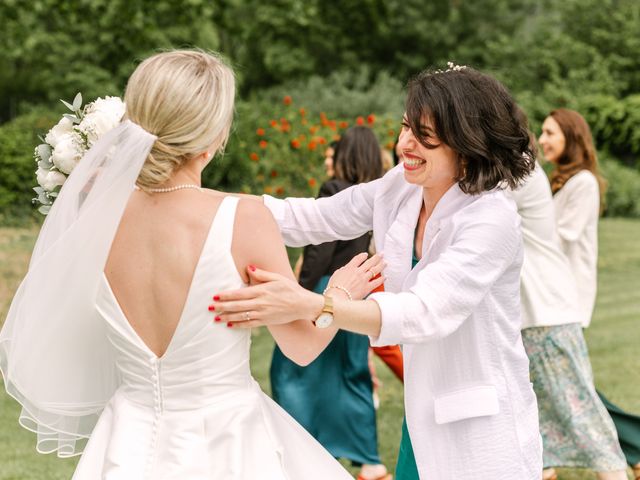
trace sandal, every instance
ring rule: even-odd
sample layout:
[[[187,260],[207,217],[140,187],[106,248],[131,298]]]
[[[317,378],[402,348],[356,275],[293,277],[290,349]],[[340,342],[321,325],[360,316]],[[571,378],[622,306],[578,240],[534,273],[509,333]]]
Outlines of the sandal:
[[[557,473],[554,468],[547,468],[543,470],[542,475],[542,480],[558,480],[558,476]]]

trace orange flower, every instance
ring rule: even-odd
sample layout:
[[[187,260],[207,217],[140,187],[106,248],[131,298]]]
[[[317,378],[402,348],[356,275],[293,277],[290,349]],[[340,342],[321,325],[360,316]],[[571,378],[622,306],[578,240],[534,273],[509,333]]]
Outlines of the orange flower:
[[[309,142],[307,146],[308,150],[313,151],[316,149],[317,145],[317,143],[313,140]]]
[[[349,125],[348,122],[344,121],[342,121],[339,123],[339,127],[340,129],[344,129],[348,128]]]
[[[367,122],[370,126],[371,125],[375,122],[375,118],[376,119],[374,114],[371,114],[367,116]]]
[[[272,127],[276,127],[278,126],[278,122],[276,120],[272,119],[270,122],[270,124]]]
[[[276,188],[276,194],[279,195],[283,195],[285,190],[284,189],[284,188],[280,186]]]
[[[391,129],[389,130],[388,131],[388,135],[391,137],[395,137],[396,135],[395,130]]]
[[[296,139],[293,139],[290,144],[292,148],[296,149],[300,148],[300,141]]]
[[[333,131],[336,131],[336,122],[334,121],[329,121],[328,124],[329,128]]]
[[[261,140],[259,143],[259,147],[262,149],[266,149],[268,144],[268,142],[264,140]]]
[[[265,130],[263,128],[259,128],[256,130],[256,134],[259,136],[264,136],[265,134]]]
[[[274,169],[272,170],[271,170],[270,174],[271,178],[276,178],[278,176],[278,172]]]
[[[325,138],[323,137],[318,137],[318,139],[317,139],[319,144],[321,145],[325,145],[327,142]]]
[[[329,125],[329,121],[325,113],[321,111],[320,116],[321,124],[322,126],[326,126]]]
[[[364,125],[364,118],[362,116],[358,116],[360,117],[357,117],[356,121],[357,125]]]
[[[264,193],[267,194],[272,194],[273,192],[273,188],[270,186],[265,186],[264,189]]]
[[[292,103],[292,97],[288,95],[286,95],[283,99],[283,103],[288,106],[289,105]]]
[[[388,150],[393,151],[395,145],[393,141],[386,143],[385,148]]]
[[[300,108],[299,111],[299,112],[301,116],[305,116],[306,114],[306,110],[304,108]]]
[[[333,134],[333,138],[332,136],[333,141],[339,141],[341,137],[339,134],[335,134],[334,136]]]
[[[301,124],[303,125],[307,125],[308,122],[306,118],[304,118],[301,120]]]
[[[315,187],[317,182],[316,181],[314,178],[310,178],[308,181],[309,186],[313,188],[314,187]]]
[[[317,126],[313,126],[309,128],[309,132],[313,135],[317,132],[318,128]]]
[[[257,153],[253,152],[250,155],[250,159],[255,162],[257,162],[259,159],[259,157]]]

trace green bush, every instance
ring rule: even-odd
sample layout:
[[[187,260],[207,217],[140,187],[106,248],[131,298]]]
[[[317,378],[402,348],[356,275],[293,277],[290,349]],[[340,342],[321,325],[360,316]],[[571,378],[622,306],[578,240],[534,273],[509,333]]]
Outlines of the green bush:
[[[611,96],[603,95],[592,95],[581,98],[578,107],[579,111],[584,115],[592,130],[595,142],[598,147],[609,151],[618,158],[622,159],[624,163],[633,166],[640,166],[637,160],[640,156],[640,94],[634,94],[619,99]]]
[[[36,166],[33,156],[35,146],[40,143],[37,135],[44,135],[58,120],[57,115],[44,111],[36,111],[18,117],[11,121],[0,126],[0,224],[7,225],[13,225],[41,219],[42,215],[38,213],[31,201],[35,194],[32,188],[37,185],[35,175]]]
[[[383,73],[372,78],[367,68],[354,72],[337,72],[325,78],[314,77],[263,91],[237,103],[234,127],[225,154],[206,169],[203,176],[204,184],[213,188],[259,194],[266,193],[282,196],[313,196],[324,179],[323,154],[327,144],[338,138],[345,129],[359,123],[372,127],[382,146],[390,150],[397,135],[403,109],[404,94],[401,82]]]
[[[605,216],[614,217],[631,217],[640,218],[640,173],[636,170],[622,165],[621,163],[606,156],[601,155],[601,159],[600,163],[602,172],[608,183],[608,187],[605,200]]]

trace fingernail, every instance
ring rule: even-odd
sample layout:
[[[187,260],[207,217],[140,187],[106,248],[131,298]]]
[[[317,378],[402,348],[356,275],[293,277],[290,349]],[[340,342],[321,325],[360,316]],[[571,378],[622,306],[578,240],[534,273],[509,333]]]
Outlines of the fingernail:
[[[252,271],[255,271],[256,269],[256,267],[252,265],[249,265],[249,269]]]
[[[227,327],[230,328],[232,328],[233,324],[232,326],[232,323],[228,322],[230,323],[227,323]]]
[[[219,295],[215,295],[214,297],[213,295],[213,299],[214,301],[218,301],[220,300],[220,296]]]
[[[213,305],[209,305],[208,308],[209,311],[213,311],[215,310],[215,306]]]
[[[216,316],[214,319],[214,321],[218,322],[222,320],[221,319],[220,316]]]

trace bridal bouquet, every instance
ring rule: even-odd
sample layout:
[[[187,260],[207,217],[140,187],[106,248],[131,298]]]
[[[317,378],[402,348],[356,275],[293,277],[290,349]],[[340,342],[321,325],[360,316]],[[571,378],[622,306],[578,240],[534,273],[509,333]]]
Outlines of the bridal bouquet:
[[[82,96],[79,92],[71,103],[60,100],[72,113],[63,115],[60,121],[53,127],[49,131],[44,138],[40,137],[43,143],[35,148],[34,157],[37,164],[36,177],[39,186],[33,188],[37,195],[32,202],[40,204],[39,212],[46,215],[49,211],[67,177],[73,170],[86,151],[90,149],[97,140],[120,123],[125,111],[125,105],[119,97],[110,97],[100,98],[82,107]]]

